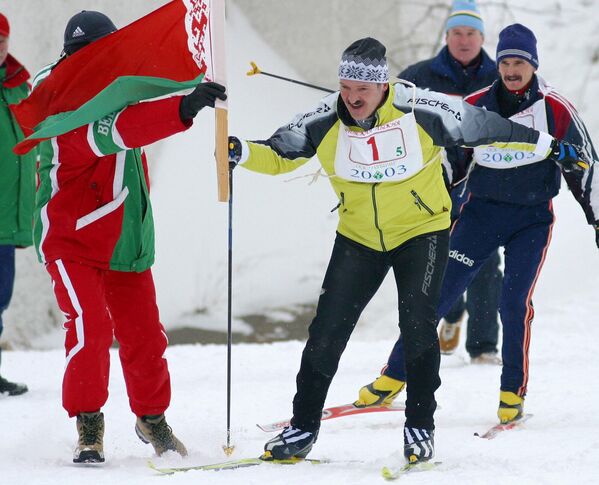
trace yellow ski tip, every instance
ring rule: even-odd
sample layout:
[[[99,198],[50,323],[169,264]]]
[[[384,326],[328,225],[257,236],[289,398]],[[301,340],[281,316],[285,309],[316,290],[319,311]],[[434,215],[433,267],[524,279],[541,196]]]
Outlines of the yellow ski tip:
[[[386,480],[394,480],[397,478],[396,473],[394,473],[391,469],[387,467],[383,467],[381,471],[382,477]]]
[[[261,73],[261,71],[258,67],[255,62],[251,61],[250,60],[250,64],[252,68],[252,69],[246,73],[248,77],[249,76],[255,75]]]

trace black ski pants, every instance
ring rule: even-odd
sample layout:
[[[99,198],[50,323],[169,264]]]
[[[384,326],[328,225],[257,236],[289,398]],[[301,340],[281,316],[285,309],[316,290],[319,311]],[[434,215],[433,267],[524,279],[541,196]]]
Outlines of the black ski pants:
[[[384,252],[373,250],[337,234],[314,319],[309,328],[309,337],[303,352],[300,370],[297,376],[297,392],[294,398],[292,425],[305,431],[315,431],[319,428],[321,414],[330,384],[337,370],[340,358],[362,311],[377,291],[390,268],[393,268],[398,293],[400,330],[405,340],[407,380],[406,427],[434,429],[433,415],[436,408],[434,393],[440,385],[439,371],[440,361],[436,312],[444,273],[447,262],[449,230],[414,237],[393,250]]]

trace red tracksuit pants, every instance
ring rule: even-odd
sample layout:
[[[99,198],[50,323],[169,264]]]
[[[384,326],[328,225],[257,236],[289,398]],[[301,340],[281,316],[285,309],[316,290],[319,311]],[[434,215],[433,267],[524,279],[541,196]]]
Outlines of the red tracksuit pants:
[[[61,260],[45,265],[52,279],[57,302],[66,319],[64,326],[66,330],[65,342],[66,360],[62,391],[63,405],[70,417],[86,412],[95,412],[104,405],[108,397],[109,367],[109,349],[115,337],[119,344],[119,353],[131,409],[136,416],[162,414],[170,403],[170,377],[166,360],[163,355],[168,344],[164,328],[160,322],[151,270],[140,273],[105,270]]]

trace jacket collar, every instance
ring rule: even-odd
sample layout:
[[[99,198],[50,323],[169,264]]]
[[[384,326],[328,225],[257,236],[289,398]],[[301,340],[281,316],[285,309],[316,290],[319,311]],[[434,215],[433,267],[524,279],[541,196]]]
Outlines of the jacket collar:
[[[486,95],[482,97],[477,105],[484,106],[490,111],[501,113],[502,111],[499,105],[499,101],[504,94],[500,91],[506,91],[500,78],[494,81]],[[545,97],[539,86],[539,81],[536,73],[533,77],[532,83],[518,104],[516,113],[524,110],[531,106],[536,102]]]
[[[5,62],[5,75],[0,81],[3,87],[10,88],[16,87],[27,81],[31,76],[24,66],[11,55],[9,53]]]
[[[489,56],[484,49],[481,49],[480,56],[480,61],[477,67],[473,69],[473,74],[468,74],[464,72],[465,70],[461,64],[454,58],[450,54],[447,46],[444,46],[438,54],[431,62],[431,69],[436,73],[442,76],[448,77],[458,84],[467,80],[474,78],[483,77],[496,71],[496,64]]]

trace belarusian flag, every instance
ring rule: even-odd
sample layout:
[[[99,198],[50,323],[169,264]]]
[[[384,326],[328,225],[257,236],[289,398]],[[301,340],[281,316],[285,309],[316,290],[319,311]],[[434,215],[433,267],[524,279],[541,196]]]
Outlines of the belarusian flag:
[[[173,0],[155,11],[127,26],[89,45],[58,63],[31,95],[18,105],[11,107],[27,138],[15,146],[14,151],[19,154],[28,152],[43,140],[57,136],[94,121],[135,102],[173,94],[192,88],[201,82],[203,78],[219,81],[214,65],[222,61],[213,58],[212,3],[220,3],[220,11],[225,0]]]

